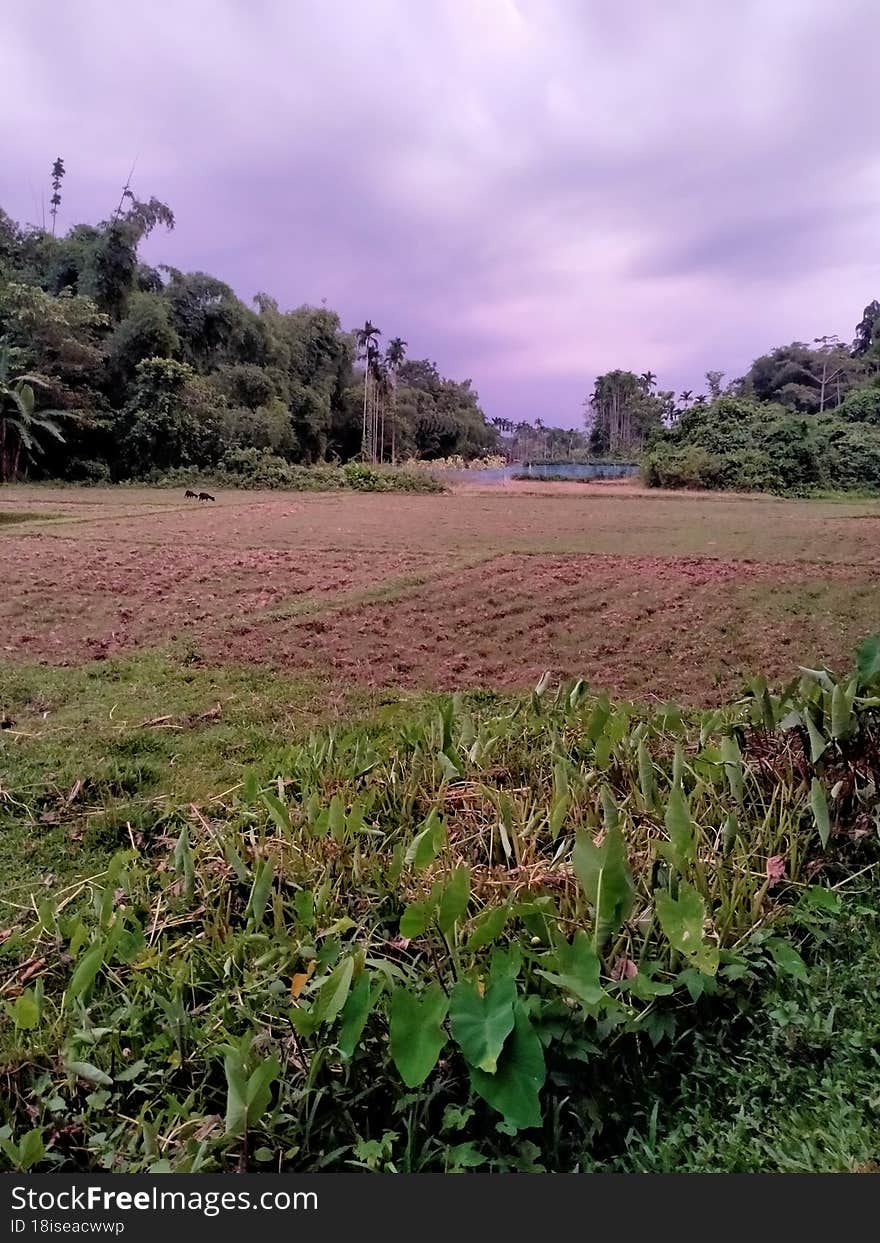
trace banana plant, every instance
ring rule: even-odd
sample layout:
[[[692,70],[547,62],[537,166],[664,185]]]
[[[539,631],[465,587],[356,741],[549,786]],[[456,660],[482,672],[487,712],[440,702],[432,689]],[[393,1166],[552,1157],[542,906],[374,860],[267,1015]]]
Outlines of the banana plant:
[[[12,481],[18,474],[22,453],[30,459],[44,452],[40,440],[42,434],[46,434],[64,444],[64,436],[56,420],[60,417],[72,417],[69,412],[54,410],[37,411],[34,387],[46,387],[46,381],[38,375],[23,374],[11,379],[12,352],[5,340],[0,346],[0,483]]]

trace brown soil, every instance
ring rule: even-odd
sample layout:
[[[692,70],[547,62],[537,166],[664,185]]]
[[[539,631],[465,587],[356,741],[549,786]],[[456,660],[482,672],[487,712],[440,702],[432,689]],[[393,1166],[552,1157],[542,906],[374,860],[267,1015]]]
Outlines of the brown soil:
[[[151,545],[107,544],[92,546],[84,539],[27,538],[4,537],[0,543],[0,579],[7,588],[0,597],[0,656],[15,656],[57,663],[75,663],[186,635],[197,641],[284,603],[288,611],[328,597],[371,587],[383,579],[412,570],[416,560],[412,555],[384,556],[326,553],[320,557],[281,550],[232,549],[204,544],[158,548]]]
[[[787,677],[801,662],[848,666],[854,646],[868,630],[880,629],[878,505],[869,503],[826,504],[715,496],[643,494],[633,486],[602,483],[462,491],[448,496],[218,493],[217,505],[198,505],[172,493],[146,489],[3,489],[0,512],[37,514],[34,520],[4,526],[0,535],[0,659],[76,663],[182,637],[211,661],[255,661],[308,671],[329,671],[352,683],[416,687],[528,687],[548,668],[555,676],[578,675],[622,693],[709,701],[736,690],[749,672]]]
[[[309,618],[258,621],[222,638],[223,649],[235,658],[303,668],[333,668],[341,678],[365,684],[439,688],[473,687],[519,688],[535,683],[547,669],[555,679],[584,675],[594,684],[637,696],[650,693],[703,702],[737,690],[750,669],[786,677],[799,661],[821,659],[845,665],[863,632],[864,618],[852,615],[848,626],[830,625],[819,610],[810,616],[775,617],[770,600],[784,587],[792,591],[845,592],[853,583],[847,571],[812,573],[804,567],[700,559],[504,556],[462,571],[446,573],[394,600],[334,608]]]

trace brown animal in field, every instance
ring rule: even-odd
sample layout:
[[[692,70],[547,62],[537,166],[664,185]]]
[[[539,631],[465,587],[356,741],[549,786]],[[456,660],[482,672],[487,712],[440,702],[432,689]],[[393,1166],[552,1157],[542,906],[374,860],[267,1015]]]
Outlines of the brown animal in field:
[[[185,499],[197,499],[197,493],[190,489],[185,490]]]
[[[198,501],[208,501],[212,502],[215,501],[215,497],[210,494],[206,492],[199,492],[198,497]]]

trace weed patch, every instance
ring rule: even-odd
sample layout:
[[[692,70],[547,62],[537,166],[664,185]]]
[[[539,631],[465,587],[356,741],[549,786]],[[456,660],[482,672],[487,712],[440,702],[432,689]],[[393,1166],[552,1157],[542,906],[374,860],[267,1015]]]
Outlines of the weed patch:
[[[33,888],[32,904],[14,907],[3,939],[3,1152],[14,1168],[206,1171],[232,1169],[518,1170],[608,1168],[854,1168],[877,1138],[875,1097],[859,1095],[875,1067],[871,990],[850,979],[833,1003],[828,963],[843,961],[866,907],[859,890],[877,861],[880,760],[880,640],[867,640],[851,677],[809,670],[777,693],[755,678],[743,697],[709,713],[639,708],[592,694],[581,680],[510,699],[458,696],[362,707],[361,717],[260,741],[232,788],[185,800],[180,787],[132,821],[124,803],[97,816],[84,847],[101,867]],[[138,723],[113,762],[141,764],[157,758]],[[33,816],[18,784],[4,813],[7,825]],[[869,910],[859,968],[869,972],[878,950]],[[750,1106],[731,1051],[752,1071],[759,1094]],[[740,1111],[724,1128],[713,1113],[726,1099]],[[199,695],[218,675],[189,670]],[[783,1134],[784,1112],[796,1103],[794,1133]],[[773,1111],[774,1125],[760,1129],[760,1101]]]

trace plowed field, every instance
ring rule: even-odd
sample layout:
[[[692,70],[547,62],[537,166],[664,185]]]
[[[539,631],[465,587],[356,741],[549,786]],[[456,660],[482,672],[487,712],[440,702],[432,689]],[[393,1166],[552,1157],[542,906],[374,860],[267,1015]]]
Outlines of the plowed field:
[[[707,702],[735,691],[750,670],[784,677],[803,661],[845,665],[865,631],[880,628],[880,505],[645,493],[635,487],[565,489],[468,489],[446,496],[223,493],[215,505],[200,505],[160,490],[13,488],[0,495],[0,511],[29,519],[0,525],[0,659],[71,664],[183,639],[189,652],[215,663],[249,662],[319,673],[360,684],[417,687],[522,687],[549,669],[554,676],[584,675],[594,684],[639,698],[672,697]]]

